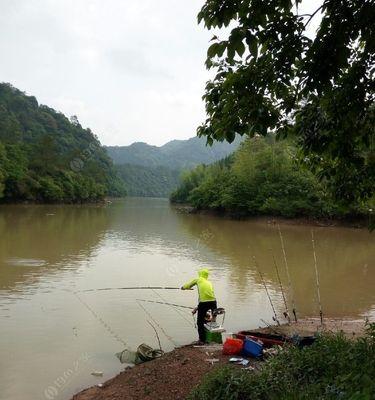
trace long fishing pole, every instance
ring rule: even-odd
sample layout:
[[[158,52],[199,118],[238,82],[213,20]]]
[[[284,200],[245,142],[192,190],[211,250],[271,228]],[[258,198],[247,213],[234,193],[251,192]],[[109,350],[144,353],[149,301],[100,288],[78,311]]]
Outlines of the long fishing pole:
[[[321,299],[320,290],[320,286],[318,269],[317,262],[316,252],[314,236],[313,230],[311,230],[312,243],[314,259],[315,270],[316,280],[317,289],[318,299],[320,311],[320,315],[321,325],[323,325],[323,316]]]
[[[163,333],[168,340],[172,343],[174,347],[178,347],[177,343],[173,340],[173,339],[153,317],[141,303],[137,301],[137,303],[139,306],[148,316],[159,328]]]
[[[280,227],[279,223],[278,226],[278,230],[283,254],[285,267],[288,280],[289,291],[290,293],[292,305],[292,310],[294,317],[296,323],[297,321],[296,306],[295,304],[294,293],[291,281],[287,259],[284,243],[283,236]]]
[[[274,314],[273,320],[280,326],[280,323],[277,317],[276,311],[273,303],[271,298],[266,284],[262,274],[260,270],[257,262],[255,256],[253,256],[254,264],[256,268],[261,279],[261,281],[264,287],[268,297],[270,303]]]
[[[160,304],[172,306],[180,308],[188,309],[193,310],[194,308],[192,307],[180,305],[172,303],[157,301],[148,300],[142,299],[135,299],[138,301],[151,303],[155,303]]]
[[[157,292],[158,291],[153,290],[153,293],[158,296],[162,301],[163,299],[164,304],[169,306],[175,312],[181,317],[191,326],[194,328],[194,324],[192,324],[191,320],[188,319],[182,312],[183,311],[178,309],[180,308],[184,308],[184,306],[180,307],[178,304],[176,308],[176,306],[166,302],[163,296]],[[189,308],[191,307],[187,307],[185,308]]]
[[[264,319],[260,319],[260,321],[264,323],[271,331],[278,335],[280,335],[280,332],[279,332],[272,326],[266,321]]]
[[[271,248],[270,250],[272,255],[274,266],[276,271],[277,277],[282,295],[285,307],[285,310],[284,315],[288,320],[289,324],[290,322],[290,320],[289,311],[285,295],[279,272],[278,266],[273,252]]]
[[[168,287],[150,286],[138,286],[134,287],[128,287],[108,288],[103,288],[89,289],[78,291],[79,292],[87,292],[100,291],[119,290],[150,290],[148,289],[157,290],[179,290],[182,288],[180,287]],[[188,290],[192,290],[194,289],[190,289]]]

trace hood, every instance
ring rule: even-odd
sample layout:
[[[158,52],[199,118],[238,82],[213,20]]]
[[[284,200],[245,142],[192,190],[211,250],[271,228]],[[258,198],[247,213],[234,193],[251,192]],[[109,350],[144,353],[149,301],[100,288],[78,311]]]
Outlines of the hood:
[[[207,279],[209,275],[209,270],[207,269],[202,269],[198,271],[198,276],[203,278]]]

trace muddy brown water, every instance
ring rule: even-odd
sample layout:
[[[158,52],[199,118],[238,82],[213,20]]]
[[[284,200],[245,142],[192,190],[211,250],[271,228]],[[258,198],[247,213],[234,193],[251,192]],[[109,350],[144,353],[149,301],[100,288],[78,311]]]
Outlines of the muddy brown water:
[[[272,310],[252,260],[254,254],[268,286],[278,314],[281,320],[284,306],[272,259],[274,253],[290,308],[292,299],[286,275],[277,227],[266,221],[234,221],[212,216],[182,214],[170,207],[167,200],[128,198],[103,206],[0,206],[0,400],[68,399],[79,390],[112,377],[123,368],[114,355],[125,347],[134,348],[143,341],[155,347],[158,343],[148,320],[157,328],[164,349],[169,350],[175,345],[187,343],[196,338],[193,320],[187,309],[179,309],[155,303],[137,303],[137,299],[169,302],[189,306],[196,305],[196,292],[136,290],[118,290],[83,292],[76,296],[73,292],[96,288],[132,286],[179,286],[194,277],[198,268],[207,266],[211,271],[218,301],[227,311],[225,325],[229,331],[262,326],[261,319],[272,322]],[[375,236],[364,229],[314,227],[323,311],[328,317],[375,317]],[[316,288],[310,226],[281,224],[298,316],[313,316],[319,313]],[[93,371],[103,371],[103,377],[91,376]]]

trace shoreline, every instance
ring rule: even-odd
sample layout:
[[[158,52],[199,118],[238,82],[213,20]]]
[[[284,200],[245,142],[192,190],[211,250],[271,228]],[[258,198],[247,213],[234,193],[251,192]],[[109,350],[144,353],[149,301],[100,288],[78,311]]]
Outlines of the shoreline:
[[[198,209],[188,204],[169,203],[175,210],[183,214],[192,214],[206,216],[212,216],[225,219],[241,221],[262,222],[275,225],[278,223],[286,225],[305,225],[321,227],[338,227],[362,229],[363,228],[368,228],[371,216],[370,215],[356,216],[351,216],[340,218],[328,218],[302,217],[293,217],[289,218],[281,216],[269,215],[252,215],[233,212],[207,209]]]
[[[230,356],[222,355],[222,345],[211,345],[200,347],[190,344],[176,348],[162,357],[133,367],[127,367],[116,376],[104,382],[100,387],[97,385],[86,389],[74,395],[71,400],[184,400],[194,388],[201,383],[203,378],[209,373],[218,368],[229,365]],[[321,327],[319,318],[305,318],[295,323],[256,329],[252,330],[267,333],[277,332],[290,335],[296,333],[303,335],[310,335],[325,332],[335,333],[342,332],[347,338],[356,338],[364,335],[365,319],[336,318],[325,318]],[[260,369],[262,361],[250,359],[250,368],[256,371]],[[234,364],[232,368],[240,368]]]

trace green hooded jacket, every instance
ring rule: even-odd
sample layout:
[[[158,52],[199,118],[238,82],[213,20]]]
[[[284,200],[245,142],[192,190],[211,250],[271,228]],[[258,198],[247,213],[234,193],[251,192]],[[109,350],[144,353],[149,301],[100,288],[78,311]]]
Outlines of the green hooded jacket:
[[[196,285],[198,289],[199,295],[199,302],[207,302],[216,300],[212,284],[209,280],[208,282],[209,271],[206,269],[202,269],[198,271],[198,278],[192,280],[184,285],[183,284],[183,289],[187,290],[191,288]]]

